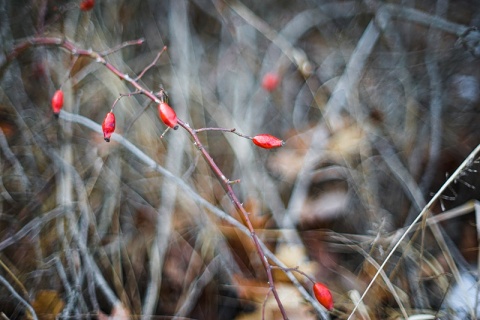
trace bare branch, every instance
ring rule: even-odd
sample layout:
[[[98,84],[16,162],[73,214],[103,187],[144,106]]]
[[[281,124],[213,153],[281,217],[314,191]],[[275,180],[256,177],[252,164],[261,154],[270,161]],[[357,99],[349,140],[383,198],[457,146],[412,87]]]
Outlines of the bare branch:
[[[126,47],[136,45],[140,45],[144,43],[145,41],[146,40],[142,38],[137,40],[127,41],[115,47],[105,51],[98,53],[103,57],[109,55]]]
[[[147,71],[155,65],[161,56],[163,52],[165,52],[167,48],[165,45],[161,51],[160,51],[152,62],[152,63],[147,66],[135,79],[135,81],[136,81],[140,80]]]
[[[4,277],[0,275],[0,282],[9,290],[11,294],[25,306],[30,314],[33,318],[33,319],[38,320],[38,318],[32,306],[18,294],[15,290],[8,282]]]

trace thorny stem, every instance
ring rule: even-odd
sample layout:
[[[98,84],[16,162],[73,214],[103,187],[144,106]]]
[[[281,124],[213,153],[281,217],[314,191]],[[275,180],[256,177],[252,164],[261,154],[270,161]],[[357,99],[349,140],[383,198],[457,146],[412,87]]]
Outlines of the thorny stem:
[[[179,119],[178,124],[186,130],[190,134],[193,139],[195,144],[200,151],[212,170],[214,172],[228,196],[237,210],[241,215],[244,221],[243,221],[249,230],[257,252],[261,260],[267,274],[268,282],[270,288],[275,298],[284,319],[288,319],[286,312],[280,299],[274,283],[271,267],[260,244],[258,237],[249,218],[249,214],[244,208],[235,194],[231,186],[231,182],[226,177],[210,155],[203,146],[195,130],[191,128],[188,124]]]
[[[212,129],[214,128],[195,129],[191,128],[189,124],[178,118],[178,124],[187,131],[192,138],[194,143],[201,153],[203,157],[219,180],[228,196],[237,210],[240,214],[244,223],[249,231],[257,252],[261,260],[267,275],[269,287],[274,296],[283,318],[288,320],[288,317],[281,301],[274,283],[272,268],[266,256],[259,239],[249,218],[249,214],[245,209],[232,189],[232,181],[226,178],[221,170],[205,148],[198,137],[197,132],[206,131],[218,131],[231,132],[245,138],[252,139],[252,138],[236,132],[235,129]],[[121,79],[131,84],[135,89],[135,94],[139,93],[143,94],[156,103],[159,104],[162,100],[156,94],[140,85],[137,80],[141,78],[147,70],[154,66],[164,49],[158,54],[154,61],[143,70],[138,77],[133,78],[119,70],[105,59],[104,56],[118,50],[117,48],[101,53],[96,52],[91,49],[86,50],[78,48],[75,44],[68,40],[59,38],[49,37],[36,37],[27,40],[14,47],[10,54],[6,56],[6,63],[0,66],[0,71],[8,63],[26,50],[33,46],[51,46],[60,47],[71,53],[72,55],[89,57],[97,62],[102,64],[110,71],[116,75]],[[143,39],[136,42],[127,42],[117,47],[120,49],[127,45],[143,43]]]

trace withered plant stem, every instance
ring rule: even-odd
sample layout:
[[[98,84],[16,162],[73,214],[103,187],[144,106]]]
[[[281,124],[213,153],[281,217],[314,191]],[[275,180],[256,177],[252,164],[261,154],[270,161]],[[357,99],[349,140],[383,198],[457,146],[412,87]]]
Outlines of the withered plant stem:
[[[63,48],[75,56],[81,56],[88,57],[104,65],[111,72],[116,75],[121,79],[131,84],[135,88],[134,92],[143,94],[151,100],[158,104],[161,102],[158,96],[152,91],[145,89],[138,81],[142,75],[155,64],[165,48],[156,56],[155,60],[151,63],[136,77],[132,77],[122,72],[104,58],[104,56],[128,45],[138,45],[144,42],[141,40],[126,42],[111,50],[102,53],[89,49],[78,48],[74,43],[66,39],[51,37],[33,37],[15,46],[11,52],[6,58],[6,63],[10,62],[23,52],[31,47],[38,46],[51,46]],[[260,241],[250,220],[249,214],[245,209],[232,189],[232,183],[223,173],[214,160],[207,151],[198,137],[197,132],[209,130],[212,131],[212,127],[205,130],[193,128],[187,123],[178,118],[178,123],[182,128],[186,130],[219,181],[238,212],[249,231],[256,250],[267,275],[269,287],[274,296],[283,318],[288,319],[285,309],[278,294],[274,281],[272,271],[272,267],[265,254]],[[251,139],[251,138],[235,132],[235,129],[224,129],[218,128],[217,131],[231,132],[243,137]],[[5,66],[4,64],[0,69]]]

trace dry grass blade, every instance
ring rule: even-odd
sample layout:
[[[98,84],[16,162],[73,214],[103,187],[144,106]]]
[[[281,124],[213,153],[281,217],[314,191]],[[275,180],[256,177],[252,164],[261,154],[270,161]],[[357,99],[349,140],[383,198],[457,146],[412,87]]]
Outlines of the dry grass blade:
[[[355,307],[352,311],[349,317],[350,318],[353,316],[359,304],[364,298],[388,262],[407,235],[424,216],[426,214],[430,211],[434,203],[439,200],[441,196],[446,190],[462,173],[465,170],[472,164],[474,160],[477,156],[480,151],[480,145],[478,145],[468,156],[463,162],[450,177],[442,186],[425,206],[410,225],[403,233],[396,243],[392,248],[380,266],[367,287],[361,296]]]

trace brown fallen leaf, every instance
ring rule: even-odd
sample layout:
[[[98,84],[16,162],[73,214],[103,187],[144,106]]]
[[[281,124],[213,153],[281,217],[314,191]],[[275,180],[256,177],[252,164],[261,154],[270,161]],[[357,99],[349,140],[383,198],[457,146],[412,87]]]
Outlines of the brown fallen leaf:
[[[56,319],[57,317],[63,309],[65,304],[58,293],[53,290],[40,290],[36,295],[34,301],[32,302],[32,306],[35,312],[40,319]],[[31,319],[29,316],[27,318]]]

